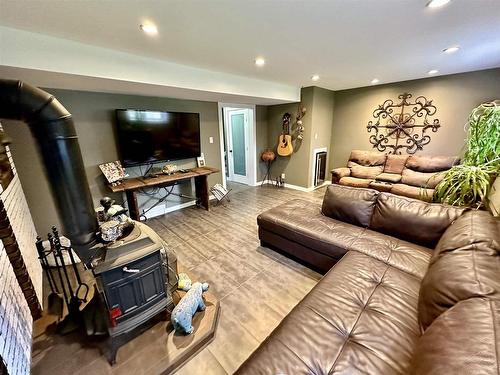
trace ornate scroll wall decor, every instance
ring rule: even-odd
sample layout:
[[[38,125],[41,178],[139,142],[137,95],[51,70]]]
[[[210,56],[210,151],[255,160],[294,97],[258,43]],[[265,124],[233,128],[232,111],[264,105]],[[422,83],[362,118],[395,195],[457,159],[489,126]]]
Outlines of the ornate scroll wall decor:
[[[411,101],[412,95],[408,93],[404,93],[398,96],[400,102],[396,104],[390,99],[386,100],[374,110],[373,116],[377,120],[368,122],[367,129],[370,134],[369,140],[373,147],[382,152],[387,151],[391,154],[400,154],[404,151],[409,154],[413,154],[421,149],[432,140],[427,131],[437,132],[441,125],[438,119],[431,119],[438,109],[432,104],[432,100],[429,100],[423,96],[420,96]]]

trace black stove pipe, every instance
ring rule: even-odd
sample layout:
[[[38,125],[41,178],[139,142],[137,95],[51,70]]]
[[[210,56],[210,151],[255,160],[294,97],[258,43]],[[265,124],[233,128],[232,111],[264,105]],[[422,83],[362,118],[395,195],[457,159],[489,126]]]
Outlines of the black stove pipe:
[[[97,222],[79,145],[71,114],[61,105],[55,97],[42,90],[19,81],[0,79],[0,119],[10,119],[21,120],[27,123],[36,141],[44,162],[45,170],[49,180],[50,186],[63,227],[63,232],[71,241],[74,249],[85,264],[90,261],[91,255],[90,247],[96,243]]]

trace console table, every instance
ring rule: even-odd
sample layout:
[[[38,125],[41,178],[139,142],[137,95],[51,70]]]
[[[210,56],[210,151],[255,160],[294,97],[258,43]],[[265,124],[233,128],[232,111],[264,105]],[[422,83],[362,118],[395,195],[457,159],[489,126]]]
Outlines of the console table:
[[[140,213],[136,195],[138,190],[146,188],[155,187],[167,186],[194,178],[197,203],[207,210],[209,210],[209,200],[208,175],[220,172],[218,169],[210,167],[202,167],[198,168],[193,168],[184,173],[178,172],[169,175],[161,174],[154,177],[140,177],[123,180],[119,185],[108,185],[109,189],[114,193],[121,192],[125,192],[127,198],[130,216],[133,220],[140,220]]]

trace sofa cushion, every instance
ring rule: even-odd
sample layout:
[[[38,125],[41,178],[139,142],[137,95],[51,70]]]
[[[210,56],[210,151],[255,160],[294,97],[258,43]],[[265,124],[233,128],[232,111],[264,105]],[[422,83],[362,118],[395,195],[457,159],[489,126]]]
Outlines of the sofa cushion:
[[[414,171],[408,168],[405,168],[402,173],[402,177],[401,181],[403,184],[433,189],[442,181],[445,175],[445,172],[437,172],[433,173],[429,172],[422,172]]]
[[[428,202],[432,202],[434,193],[434,189],[429,189],[402,184],[393,184],[392,188],[390,192],[394,194],[424,201]]]
[[[340,185],[357,187],[368,188],[373,179],[367,179],[351,177],[342,177],[339,181]]]
[[[419,279],[366,255],[351,251],[344,256],[303,300],[291,312],[238,370],[235,374],[326,374],[352,374],[356,373],[371,374],[408,374],[412,353],[420,334],[417,319],[417,306]]]
[[[380,192],[390,192],[392,188],[392,183],[388,182],[375,180],[376,181],[372,181],[369,186],[372,189],[374,189]]]
[[[345,167],[339,167],[341,168],[336,168],[331,170],[332,178],[332,183],[338,183],[339,180],[343,177],[351,176],[350,175],[351,171],[349,168]]]
[[[384,166],[386,158],[386,154],[374,151],[352,150],[350,155],[349,160],[363,166]]]
[[[397,183],[400,182],[402,177],[401,174],[389,173],[384,172],[376,176],[376,180],[384,181],[393,183]]]
[[[348,247],[365,229],[353,225],[332,219],[321,214],[320,207],[306,200],[295,199],[273,208],[261,214],[257,217],[257,221],[260,228],[272,232],[289,240],[297,242],[311,249],[336,259],[340,259],[347,251]]]
[[[425,276],[432,253],[431,249],[421,246],[387,235],[367,229],[350,244],[348,249],[354,251],[360,252],[390,265],[395,268],[412,275],[422,280]]]
[[[400,155],[389,154],[387,157],[384,168],[384,172],[386,173],[401,174],[408,158],[408,155]]]
[[[324,197],[322,207],[322,213],[327,216],[341,221],[368,228],[378,195],[378,191],[371,189],[366,189],[351,187],[336,185],[331,185],[327,187]]]
[[[425,332],[418,342],[413,356],[410,373],[414,375],[427,375],[431,374],[442,375],[469,374],[499,374],[499,369],[500,337],[500,301],[486,298],[472,298],[460,302],[437,318]]]
[[[419,320],[421,325],[424,330],[442,313],[460,301],[479,296],[487,296],[500,299],[500,219],[495,218],[486,211],[470,211],[465,213],[454,222],[445,232],[439,242],[431,259],[429,268],[422,282],[419,299]]]
[[[403,197],[388,193],[380,193],[377,202],[370,224],[370,228],[420,245],[434,248],[447,227],[463,213],[464,209],[438,204],[433,204],[410,198]]]
[[[375,179],[376,176],[383,172],[383,166],[364,166],[352,161],[349,161],[347,166],[351,169],[351,176],[359,178],[364,178]]]
[[[448,170],[459,162],[458,158],[454,157],[438,156],[423,156],[411,155],[407,160],[406,167],[411,169],[415,171],[424,172],[436,172]]]

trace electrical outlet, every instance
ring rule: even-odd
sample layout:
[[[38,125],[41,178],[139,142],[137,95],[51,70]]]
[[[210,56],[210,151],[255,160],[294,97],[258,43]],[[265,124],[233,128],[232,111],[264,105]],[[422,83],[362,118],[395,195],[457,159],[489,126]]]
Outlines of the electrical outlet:
[[[285,179],[285,173],[282,173],[281,176],[282,179]]]
[[[209,143],[212,144],[214,143],[214,139],[211,135],[209,138]]]

